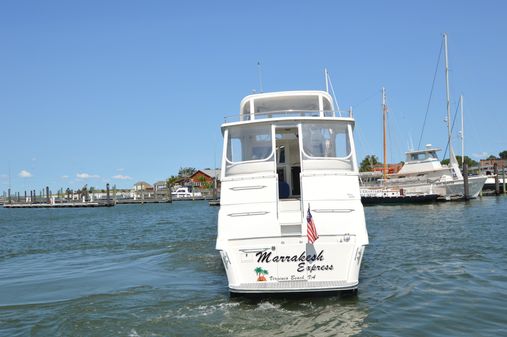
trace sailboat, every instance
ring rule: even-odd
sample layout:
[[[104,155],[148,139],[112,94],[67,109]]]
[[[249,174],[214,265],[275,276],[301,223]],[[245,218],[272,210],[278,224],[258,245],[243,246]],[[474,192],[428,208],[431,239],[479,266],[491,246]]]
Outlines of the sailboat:
[[[388,175],[387,179],[378,179],[376,183],[382,182],[386,186],[401,188],[408,193],[436,193],[444,200],[451,200],[465,198],[476,198],[479,194],[486,180],[486,176],[474,176],[468,177],[469,195],[465,197],[464,179],[454,152],[451,140],[452,135],[450,105],[449,74],[447,36],[444,32],[443,39],[444,39],[445,61],[445,72],[447,107],[447,117],[448,141],[450,161],[449,165],[442,165],[440,162],[436,153],[442,149],[427,144],[423,150],[415,150],[406,152],[406,160],[400,171],[395,174]]]
[[[430,191],[405,191],[403,187],[392,185],[388,183],[387,145],[386,135],[387,121],[387,114],[388,110],[386,101],[386,91],[383,86],[382,91],[383,130],[383,166],[381,184],[380,186],[369,186],[363,182],[360,191],[362,205],[385,204],[414,203],[429,202],[435,201],[439,195]],[[366,175],[362,175],[363,181]]]

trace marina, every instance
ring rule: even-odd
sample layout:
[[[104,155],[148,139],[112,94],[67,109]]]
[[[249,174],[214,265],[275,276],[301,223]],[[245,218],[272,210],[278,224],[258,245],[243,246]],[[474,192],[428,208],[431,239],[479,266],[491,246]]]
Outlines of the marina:
[[[111,207],[115,204],[111,202],[100,202],[102,203],[96,202],[63,202],[61,203],[13,203],[9,204],[9,203],[3,205],[4,208],[66,208],[87,207]]]
[[[507,44],[500,41],[507,35],[507,1],[284,2],[66,1],[0,1],[0,27],[2,46],[0,89],[2,144],[0,152],[0,337],[216,337],[377,337],[507,336],[507,149],[503,97],[507,91],[506,68]]]

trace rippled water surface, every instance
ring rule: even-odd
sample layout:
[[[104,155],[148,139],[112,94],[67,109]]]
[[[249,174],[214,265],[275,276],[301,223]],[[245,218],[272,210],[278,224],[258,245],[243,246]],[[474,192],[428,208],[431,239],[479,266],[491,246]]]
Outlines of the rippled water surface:
[[[358,294],[324,297],[290,297],[251,299],[230,297],[221,261],[215,249],[217,207],[208,207],[207,202],[181,202],[153,205],[122,205],[111,208],[89,209],[0,209],[0,336],[340,336],[507,336],[507,197],[489,197],[465,203],[453,202],[428,205],[378,206],[365,208],[370,241],[363,260]]]

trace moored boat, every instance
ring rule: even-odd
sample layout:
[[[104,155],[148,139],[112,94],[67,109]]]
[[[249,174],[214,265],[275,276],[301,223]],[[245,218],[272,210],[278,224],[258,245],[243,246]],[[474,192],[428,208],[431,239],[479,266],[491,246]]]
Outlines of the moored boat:
[[[449,150],[449,165],[442,165],[436,153],[441,150],[429,144],[423,150],[413,150],[406,152],[406,160],[402,167],[397,173],[386,176],[377,178],[370,174],[364,175],[363,186],[372,188],[379,186],[402,189],[408,193],[437,193],[444,200],[451,200],[472,198],[476,198],[482,189],[487,177],[483,175],[475,176],[467,176],[468,188],[468,195],[465,195],[465,180],[458,164],[451,141],[452,135],[448,70],[448,61],[447,34],[443,34],[443,39],[445,54],[445,72],[447,107],[447,120],[448,138],[447,143]],[[462,158],[464,158],[464,144],[463,108],[462,99],[460,97],[460,105],[462,117],[462,128],[461,132],[462,142]]]
[[[419,203],[430,203],[435,201],[438,199],[439,195],[435,193],[419,193],[405,194],[403,190],[404,189],[398,190],[386,188],[374,189],[366,189],[362,188],[360,192],[361,192],[361,200],[364,205],[389,204]]]

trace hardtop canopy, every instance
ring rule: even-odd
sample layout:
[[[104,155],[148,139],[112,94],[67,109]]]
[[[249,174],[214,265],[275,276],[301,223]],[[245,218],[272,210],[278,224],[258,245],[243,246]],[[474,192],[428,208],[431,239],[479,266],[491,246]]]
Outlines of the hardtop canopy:
[[[251,119],[255,119],[255,114],[264,114],[272,112],[297,111],[312,112],[328,112],[333,111],[333,101],[331,97],[327,92],[321,91],[287,91],[285,92],[279,92],[255,94],[247,96],[240,102],[240,114],[243,116],[248,115]]]

